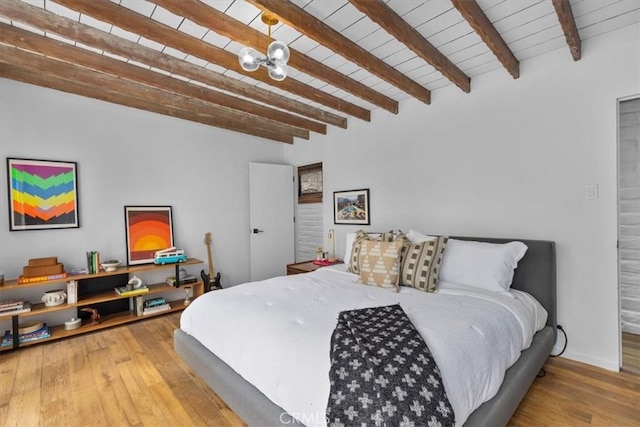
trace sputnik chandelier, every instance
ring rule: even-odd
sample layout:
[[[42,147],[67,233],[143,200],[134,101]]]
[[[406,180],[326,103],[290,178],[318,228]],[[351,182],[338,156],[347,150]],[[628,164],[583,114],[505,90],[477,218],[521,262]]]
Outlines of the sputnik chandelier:
[[[271,42],[271,27],[279,22],[273,15],[266,13],[262,13],[261,19],[268,27],[268,39],[269,43],[266,54],[266,57],[262,55],[253,48],[245,47],[240,51],[238,57],[241,67],[246,71],[252,72],[263,66],[267,68],[268,74],[273,80],[280,81],[284,80],[287,76],[287,63],[290,56],[290,52],[288,46],[284,43],[280,41],[275,41]]]

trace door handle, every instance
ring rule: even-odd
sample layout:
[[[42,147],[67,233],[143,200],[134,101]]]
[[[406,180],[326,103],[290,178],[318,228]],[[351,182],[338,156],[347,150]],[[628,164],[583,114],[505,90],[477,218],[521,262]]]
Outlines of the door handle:
[[[252,231],[253,234],[261,233],[265,231],[261,230],[260,230],[256,228],[255,227]]]

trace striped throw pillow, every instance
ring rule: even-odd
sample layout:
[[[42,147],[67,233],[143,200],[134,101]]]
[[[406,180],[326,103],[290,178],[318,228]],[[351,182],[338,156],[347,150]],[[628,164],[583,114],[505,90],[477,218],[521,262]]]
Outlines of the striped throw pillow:
[[[407,243],[402,247],[400,274],[400,284],[418,289],[427,292],[433,292],[437,290],[438,284],[438,276],[448,238],[442,236],[435,239],[419,243]]]
[[[398,286],[400,259],[400,255],[403,245],[403,241],[387,242],[364,240],[361,244],[359,260],[360,281],[364,284],[383,288],[396,291],[399,290]]]

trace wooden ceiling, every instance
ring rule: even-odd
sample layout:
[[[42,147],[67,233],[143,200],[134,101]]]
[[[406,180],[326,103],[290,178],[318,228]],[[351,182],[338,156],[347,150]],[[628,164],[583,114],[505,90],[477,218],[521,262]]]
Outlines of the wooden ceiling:
[[[581,41],[640,21],[640,0],[428,0],[63,0],[0,0],[0,76],[7,78],[210,125],[284,143],[293,143],[295,139],[308,139],[310,132],[326,134],[327,126],[346,128],[350,119],[369,121],[372,109],[382,109],[397,115],[400,101],[412,97],[428,105],[431,101],[431,91],[453,84],[466,93],[473,89],[473,77],[501,67],[505,72],[505,85],[521,76],[518,62],[559,48],[566,49],[568,61],[581,59]],[[279,83],[270,79],[263,67],[252,73],[241,69],[236,55],[246,45],[264,53],[268,44],[267,27],[259,18],[263,10],[277,16],[281,22],[272,28],[272,38],[286,42],[291,50],[288,77]]]

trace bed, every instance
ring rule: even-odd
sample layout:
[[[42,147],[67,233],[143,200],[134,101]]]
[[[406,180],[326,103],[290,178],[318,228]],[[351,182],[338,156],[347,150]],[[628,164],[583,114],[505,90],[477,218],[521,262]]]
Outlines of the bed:
[[[313,360],[314,354],[325,354],[312,342],[306,342],[305,335],[291,335],[297,338],[280,342],[276,360],[269,354],[269,329],[253,317],[254,312],[261,311],[270,312],[269,300],[258,289],[269,289],[270,283],[253,283],[221,291],[219,296],[209,293],[197,299],[182,315],[181,328],[174,331],[174,349],[205,382],[250,426],[290,425],[296,421],[289,412],[308,425],[324,425],[319,418],[322,394],[328,392],[321,386],[323,371],[310,374],[310,365],[323,365],[324,361]],[[503,243],[518,240],[526,244],[528,248],[515,271],[511,288],[528,293],[535,298],[546,311],[546,324],[530,338],[530,346],[516,356],[515,363],[507,361],[508,366],[495,391],[489,391],[492,397],[464,416],[464,426],[506,425],[551,352],[556,338],[556,282],[554,242],[516,239],[454,237],[459,240]],[[306,284],[300,285],[290,276],[274,280],[290,294],[299,294],[305,298],[318,300],[320,305],[327,294],[325,279],[329,280],[335,273],[327,270],[315,276],[311,273],[305,275]],[[304,314],[287,317],[299,308],[292,303],[280,327],[284,330],[314,329]],[[247,307],[261,307],[252,311],[252,317],[229,305],[214,306],[213,300],[220,300],[224,293],[245,299]],[[389,291],[369,289],[364,295],[374,300],[369,306],[394,300]],[[220,350],[215,354],[208,348],[215,348],[215,343],[228,340],[230,332],[239,346],[230,353]],[[296,399],[308,393],[320,395],[307,399],[315,404],[314,411],[306,411],[305,406],[291,405],[286,399]],[[254,381],[255,385],[246,379],[256,374],[251,370],[260,370],[272,373],[271,384],[267,386],[262,382]],[[403,289],[397,298],[410,309],[410,301],[420,298]],[[252,347],[245,347],[240,336],[253,327],[259,334],[250,339]],[[195,338],[195,329],[211,329],[214,338]],[[304,393],[297,389],[305,385],[286,383],[291,378],[303,378],[307,387]],[[312,308],[308,301],[302,304],[302,313]],[[344,304],[351,304],[349,295],[339,297]],[[206,311],[204,318],[193,317],[196,311]],[[297,366],[299,360],[312,359],[305,365]],[[274,296],[273,305],[285,304]],[[279,371],[283,366],[294,370],[291,372]],[[440,292],[440,298],[448,298],[447,292]],[[210,303],[217,309],[203,308]],[[223,318],[232,323],[221,324]],[[358,288],[370,288],[359,284]],[[310,390],[308,384],[313,384],[314,388]],[[273,402],[287,402],[279,405]]]

